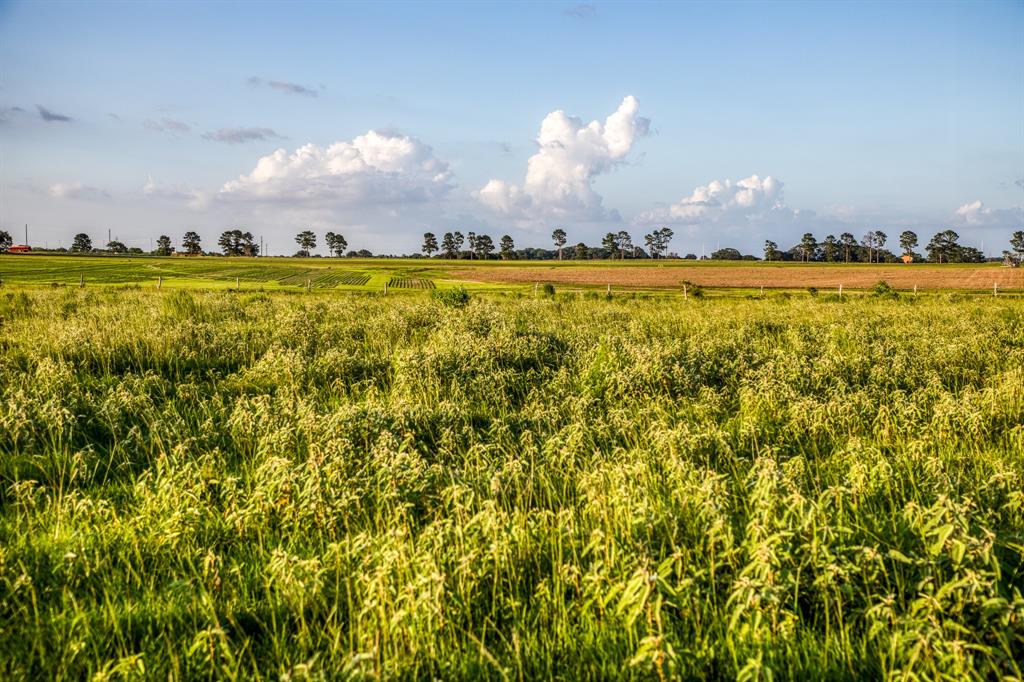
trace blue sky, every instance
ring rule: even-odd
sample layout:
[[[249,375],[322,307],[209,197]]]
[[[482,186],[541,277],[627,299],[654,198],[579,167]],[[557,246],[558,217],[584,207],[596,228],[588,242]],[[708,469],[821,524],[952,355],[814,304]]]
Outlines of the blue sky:
[[[205,4],[201,3],[0,3],[0,224],[17,236],[29,222],[32,242],[64,243],[80,230],[103,242],[108,229],[129,244],[147,247],[151,238],[196,229],[211,245],[221,230],[242,225],[265,238],[274,253],[291,253],[299,229],[342,231],[355,247],[393,253],[415,251],[423,232],[457,229],[512,235],[520,245],[547,245],[552,227],[564,226],[571,240],[596,243],[607,230],[630,229],[636,240],[656,225],[670,225],[677,234],[670,248],[682,253],[726,244],[757,253],[766,237],[788,246],[804,232],[827,233],[915,229],[925,238],[938,228],[956,228],[966,242],[1001,252],[1010,230],[1024,228],[1024,7],[1023,3],[553,3]]]

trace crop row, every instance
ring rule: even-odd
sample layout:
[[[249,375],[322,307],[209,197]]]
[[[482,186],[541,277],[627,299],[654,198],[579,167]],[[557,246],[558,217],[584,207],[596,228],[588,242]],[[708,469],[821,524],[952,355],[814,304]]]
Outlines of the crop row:
[[[430,290],[435,288],[435,284],[432,280],[424,278],[396,277],[392,277],[388,284],[389,288]]]

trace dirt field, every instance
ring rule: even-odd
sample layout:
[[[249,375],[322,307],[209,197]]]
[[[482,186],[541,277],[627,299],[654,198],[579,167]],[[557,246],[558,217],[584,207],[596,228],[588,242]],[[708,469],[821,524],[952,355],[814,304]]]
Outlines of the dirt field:
[[[708,287],[753,288],[807,288],[832,289],[841,286],[851,289],[867,288],[882,280],[899,289],[940,289],[989,290],[998,282],[1000,290],[1024,289],[1024,268],[1011,269],[995,265],[972,266],[950,265],[768,265],[741,265],[733,266],[667,264],[663,266],[589,266],[585,265],[477,267],[451,271],[455,278],[492,283],[550,283],[554,284],[625,287],[679,287],[684,280]]]

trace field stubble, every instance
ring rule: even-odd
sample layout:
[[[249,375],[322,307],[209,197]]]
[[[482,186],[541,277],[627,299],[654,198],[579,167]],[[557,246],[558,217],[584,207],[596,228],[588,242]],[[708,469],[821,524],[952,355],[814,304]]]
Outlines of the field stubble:
[[[576,265],[519,267],[512,265],[497,267],[480,266],[453,270],[453,276],[489,283],[524,284],[539,282],[580,286],[646,287],[678,287],[685,281],[706,287],[739,288],[800,288],[837,289],[840,285],[848,289],[868,289],[882,279],[897,289],[911,290],[916,286],[921,289],[964,290],[991,290],[996,283],[1003,290],[1024,290],[1024,268],[1006,268],[993,266],[883,265],[845,265],[811,264],[804,266],[789,264],[726,265],[720,266],[699,265],[685,266],[676,261],[665,265],[628,266]]]

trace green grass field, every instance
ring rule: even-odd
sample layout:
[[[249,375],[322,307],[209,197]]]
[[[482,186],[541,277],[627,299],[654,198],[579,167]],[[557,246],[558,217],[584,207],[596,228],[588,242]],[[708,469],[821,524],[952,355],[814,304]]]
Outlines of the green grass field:
[[[194,258],[39,256],[0,256],[0,278],[5,284],[26,286],[53,285],[134,285],[166,288],[269,290],[334,289],[342,291],[381,291],[392,278],[423,279],[445,287],[445,269],[431,268],[426,261],[408,260],[355,259],[235,258]]]
[[[401,297],[287,295],[286,264],[246,282],[279,282],[272,292],[88,287],[10,288],[0,292],[0,676],[4,679],[835,679],[1021,679],[1024,653],[1024,304],[1016,300],[965,297],[690,299],[476,293],[470,300],[413,290]],[[358,264],[374,280],[397,272]],[[187,283],[225,272],[188,270]]]

